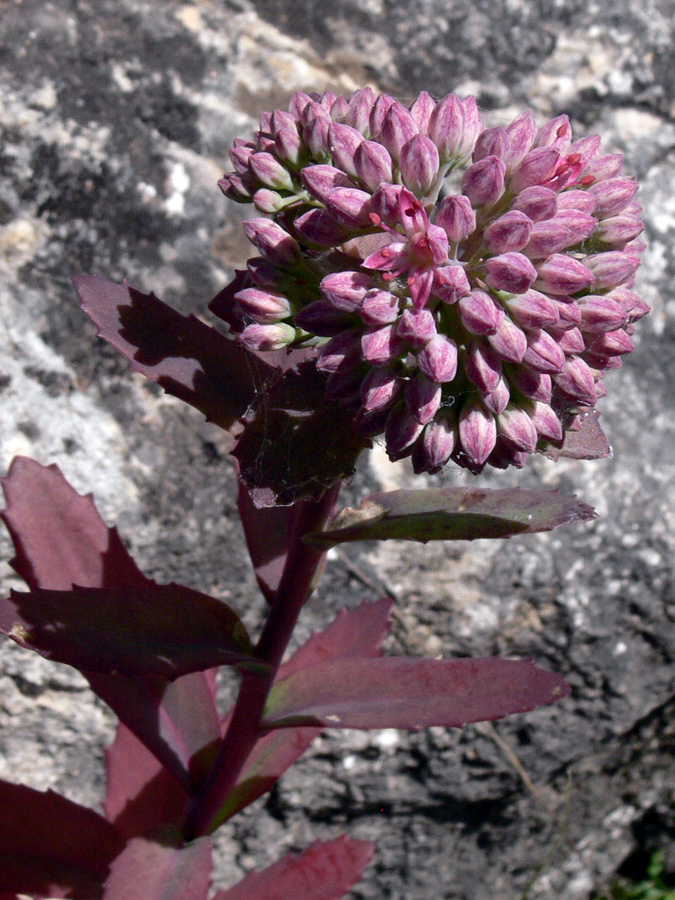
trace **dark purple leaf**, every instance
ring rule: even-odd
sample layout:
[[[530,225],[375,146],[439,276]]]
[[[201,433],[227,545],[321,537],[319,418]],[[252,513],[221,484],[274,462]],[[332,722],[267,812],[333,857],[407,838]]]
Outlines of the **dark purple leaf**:
[[[357,457],[369,443],[357,434],[353,427],[353,414],[326,398],[325,377],[316,371],[313,362],[306,361],[286,371],[264,391],[260,391],[244,419],[245,428],[233,452],[239,463],[241,479],[249,490],[253,503],[259,507],[292,504],[301,499],[318,499],[329,487],[352,473]]]
[[[93,689],[175,777],[189,790],[195,790],[210,770],[220,733],[215,703],[204,673],[198,672],[183,676],[171,682],[160,676],[137,677],[133,678],[85,673]]]
[[[189,797],[185,789],[123,723],[119,723],[115,740],[106,750],[107,789],[104,804],[105,816],[126,839],[139,836],[162,824],[177,825],[181,822]]]
[[[390,657],[375,659],[342,658],[303,669],[276,683],[271,690],[264,713],[263,726],[318,725],[333,727],[365,729],[386,728],[417,729],[434,725],[462,727],[471,722],[495,719],[548,704],[566,695],[570,689],[561,676],[535,667],[531,660],[514,661],[497,658],[436,660]]]
[[[247,545],[259,587],[268,603],[272,603],[280,582],[286,560],[288,544],[292,534],[298,512],[300,506],[272,506],[261,508],[256,507],[246,486],[239,479],[238,486],[238,507]]]
[[[132,368],[161,385],[165,391],[199,409],[210,420],[227,430],[244,414],[260,385],[274,373],[272,367],[234,341],[192,316],[185,317],[161,301],[153,294],[145,294],[125,284],[119,285],[95,275],[81,275],[73,279],[81,307],[97,326],[99,334],[129,360]]]
[[[360,880],[373,855],[375,847],[372,843],[343,836],[333,841],[314,844],[300,854],[291,854],[261,872],[252,872],[236,885],[228,890],[218,892],[212,900],[339,900]]]
[[[48,588],[54,590],[69,590],[73,584],[95,587],[142,583],[146,580],[124,547],[115,528],[108,528],[96,510],[92,495],[81,496],[68,483],[56,465],[44,467],[35,461],[24,457],[15,457],[6,476],[2,481],[7,507],[0,515],[7,525],[17,553],[10,563],[31,588]]]
[[[554,460],[562,457],[576,459],[603,459],[611,456],[611,447],[599,423],[600,412],[595,409],[586,409],[575,417],[572,427],[566,431],[564,441],[561,448],[550,446],[545,455]]]
[[[123,850],[124,840],[114,827],[93,811],[80,806],[51,791],[43,792],[0,780],[0,892],[35,893],[44,896],[67,896],[82,900],[97,900],[101,895],[101,886],[111,862]]]
[[[159,675],[170,678],[220,665],[243,665],[254,668],[265,666],[250,655],[252,647],[240,618],[222,601],[177,584],[160,585],[150,581],[145,584],[110,588],[74,588],[70,591],[35,590],[30,592],[12,591],[10,598],[0,601],[0,630],[19,644],[55,661],[69,664],[81,670],[95,673],[131,676]]]
[[[110,867],[110,874],[105,884],[103,900],[176,900],[207,900],[211,879],[212,862],[211,857],[212,846],[210,838],[202,838],[186,846],[181,846],[178,834],[167,831],[163,833],[157,833],[154,838],[142,837],[132,839]]]
[[[313,635],[279,670],[278,681],[305,667],[344,656],[373,658],[380,655],[382,642],[389,629],[389,615],[393,601],[388,598],[372,603],[363,603],[353,611],[340,610],[333,622],[322,632]],[[228,796],[219,814],[219,821],[223,822],[268,791],[287,769],[306,751],[313,741],[324,729],[320,727],[300,727],[300,728],[272,730],[259,739],[252,750],[235,786]]]
[[[371,495],[363,499],[358,509],[344,508],[326,530],[305,538],[311,544],[325,548],[344,542],[360,540],[408,539],[425,543],[430,540],[466,540],[505,537],[520,533],[530,533],[553,529],[559,525],[592,519],[596,515],[591,507],[573,497],[567,497],[555,491],[529,491],[518,488],[497,490],[458,487],[421,490],[402,490]]]
[[[90,495],[82,497],[70,486],[56,466],[44,467],[32,460],[18,457],[13,462],[3,484],[8,506],[2,515],[10,531],[15,547],[14,567],[33,589],[67,590],[74,583],[89,587],[114,587],[129,584],[144,586],[148,582],[125,549],[115,529],[108,529],[98,513]],[[160,677],[130,678],[86,673],[93,689],[158,757],[170,771],[187,785],[198,782],[208,769],[211,748],[220,735],[213,693],[206,673],[189,674],[172,682]]]

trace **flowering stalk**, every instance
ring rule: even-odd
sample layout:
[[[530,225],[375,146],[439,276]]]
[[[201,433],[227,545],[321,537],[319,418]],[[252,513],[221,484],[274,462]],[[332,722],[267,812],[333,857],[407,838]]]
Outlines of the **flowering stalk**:
[[[603,153],[597,135],[573,141],[568,117],[559,115],[539,129],[528,112],[504,127],[484,128],[475,100],[449,94],[437,103],[424,91],[408,109],[392,98],[366,88],[346,99],[329,92],[320,96],[295,93],[287,110],[263,114],[253,141],[237,141],[231,153],[234,171],[219,182],[225,195],[239,202],[251,202],[268,217],[246,221],[244,231],[262,255],[252,259],[226,310],[220,309],[239,341],[253,350],[316,346],[316,367],[326,375],[326,393],[353,411],[355,428],[367,438],[383,435],[390,459],[411,456],[416,472],[437,472],[450,459],[476,473],[486,465],[521,467],[529,453],[561,445],[577,414],[594,406],[605,391],[602,377],[632,349],[633,324],[649,309],[631,290],[643,245],[637,237],[643,229],[634,180],[621,175],[622,156]]]

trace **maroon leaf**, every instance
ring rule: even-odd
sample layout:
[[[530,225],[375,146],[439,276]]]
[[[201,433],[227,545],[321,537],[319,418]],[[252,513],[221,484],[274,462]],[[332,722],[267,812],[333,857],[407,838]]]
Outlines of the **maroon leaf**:
[[[107,790],[104,805],[105,816],[126,839],[139,836],[162,824],[178,825],[182,819],[189,797],[186,790],[124,724],[120,722],[114,743],[106,751]]]
[[[8,476],[1,480],[8,507],[0,515],[5,522],[14,543],[16,554],[11,564],[31,588],[48,588],[54,590],[67,590],[74,584],[93,587],[142,583],[146,580],[124,547],[115,528],[108,528],[96,510],[92,495],[81,496],[68,483],[56,465],[44,467],[35,461],[24,457],[16,457],[11,464]]]
[[[185,317],[161,301],[153,294],[145,294],[125,284],[119,285],[95,275],[81,275],[73,279],[82,310],[97,324],[98,334],[130,361],[131,367],[161,385],[164,390],[200,410],[208,419],[227,430],[241,417],[253,399],[258,386],[273,374],[271,366],[246,350],[239,344],[192,316]]]
[[[103,895],[103,900],[182,900],[206,900],[210,887],[212,863],[211,856],[212,845],[210,838],[202,838],[186,846],[181,846],[178,833],[167,830],[150,838],[134,838],[112,864]]]
[[[559,699],[569,693],[569,687],[561,676],[535,667],[531,660],[516,661],[497,658],[434,660],[391,657],[376,659],[341,658],[297,671],[274,685],[269,695],[263,719],[263,727],[286,727],[290,725],[320,725],[331,727],[366,729],[385,728],[417,729],[434,725],[463,727],[466,723],[500,718],[513,713],[524,712]]]
[[[311,544],[325,548],[344,542],[360,540],[409,539],[425,543],[430,540],[451,540],[506,537],[516,534],[550,530],[560,525],[595,518],[595,512],[591,507],[573,497],[567,497],[555,491],[529,491],[518,488],[497,490],[458,487],[421,490],[402,490],[371,495],[363,499],[358,509],[345,508],[336,517],[327,530],[310,535],[305,539]]]
[[[44,792],[0,780],[0,891],[39,894],[43,896],[67,896],[82,900],[97,900],[101,895],[101,885],[111,862],[123,849],[125,841],[114,827],[93,811],[80,806],[50,791]]]
[[[36,651],[47,658],[72,665],[83,671],[129,676],[160,675],[170,678],[220,665],[244,664],[253,668],[265,666],[250,655],[252,648],[241,619],[222,601],[177,584],[159,585],[149,580],[143,585],[138,584],[109,588],[86,588],[75,586],[72,591],[35,590],[27,593],[12,591],[10,598],[0,601],[0,630],[22,646]]]
[[[312,361],[304,361],[285,372],[264,391],[260,391],[244,419],[245,428],[233,453],[239,462],[241,477],[250,492],[253,503],[259,507],[292,504],[301,499],[317,499],[332,485],[351,474],[359,454],[370,443],[356,433],[353,427],[353,414],[326,398],[325,377],[317,372]]]
[[[157,757],[167,769],[189,790],[195,790],[209,771],[220,735],[218,719],[214,701],[204,673],[199,672],[186,675],[171,682],[162,677],[137,677],[133,678],[85,673],[93,689],[131,730]]]
[[[228,890],[218,892],[212,900],[339,900],[359,881],[375,850],[373,843],[343,836],[333,841],[324,843],[317,842],[298,855],[291,854],[261,872],[252,872],[236,885]]]
[[[75,583],[88,587],[113,587],[128,584],[144,586],[148,582],[124,548],[115,529],[108,529],[95,508],[91,495],[82,498],[68,483],[55,465],[44,467],[30,459],[16,458],[2,484],[9,505],[2,515],[10,531],[17,553],[12,563],[31,588],[65,590]],[[209,680],[204,673],[194,673],[171,682],[159,677],[129,679],[122,676],[108,676],[86,673],[92,688],[157,756],[171,772],[188,786],[201,779],[208,768],[211,747],[220,735],[214,699]]]
[[[272,603],[280,582],[286,560],[288,544],[291,537],[300,505],[290,506],[271,506],[264,508],[256,507],[246,486],[239,479],[238,486],[238,507],[247,545],[259,587],[268,603]]]
[[[353,611],[340,610],[333,622],[323,632],[313,635],[280,669],[276,680],[280,680],[308,666],[345,656],[376,658],[381,652],[381,644],[389,629],[389,615],[393,601],[388,598],[372,603],[363,603]],[[218,822],[222,823],[269,790],[287,769],[306,751],[313,741],[324,729],[320,727],[301,727],[290,729],[275,729],[262,736],[256,743],[233,789],[219,812]]]
[[[599,423],[600,412],[595,409],[586,409],[575,417],[572,425],[566,432],[562,448],[551,446],[546,450],[546,456],[554,460],[563,457],[575,459],[603,459],[611,456],[612,451],[606,436]]]

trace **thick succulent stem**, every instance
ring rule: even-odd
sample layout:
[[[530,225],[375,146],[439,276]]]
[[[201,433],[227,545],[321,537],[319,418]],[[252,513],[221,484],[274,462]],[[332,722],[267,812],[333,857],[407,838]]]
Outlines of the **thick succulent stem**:
[[[301,507],[289,545],[286,563],[275,599],[256,648],[256,655],[270,665],[267,675],[244,673],[240,690],[226,734],[222,742],[210,774],[188,808],[182,830],[186,840],[191,840],[215,830],[220,823],[218,815],[226,796],[235,785],[250,752],[261,734],[260,724],[266,700],[273,683],[302,608],[312,591],[326,554],[304,543],[303,536],[323,528],[334,509],[340,487],[339,482],[317,501],[301,501]]]

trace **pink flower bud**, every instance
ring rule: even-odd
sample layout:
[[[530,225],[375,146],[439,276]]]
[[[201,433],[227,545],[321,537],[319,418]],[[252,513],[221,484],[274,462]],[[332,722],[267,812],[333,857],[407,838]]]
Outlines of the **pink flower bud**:
[[[515,322],[523,328],[532,329],[537,329],[556,324],[559,318],[557,309],[550,299],[540,292],[533,290],[529,290],[523,294],[514,296],[506,300],[507,309]]]
[[[597,206],[597,198],[591,194],[584,190],[569,190],[557,195],[557,208],[561,211],[565,209],[572,209],[592,216]]]
[[[274,145],[274,151],[277,157],[283,162],[295,167],[298,167],[306,158],[303,142],[297,131],[281,130],[276,134]]]
[[[258,249],[261,255],[271,263],[278,266],[292,266],[299,262],[302,256],[299,244],[285,231],[277,224],[265,218],[256,218],[242,222],[242,226],[247,237]]]
[[[415,473],[428,472],[433,474],[441,469],[448,461],[457,443],[457,424],[453,414],[442,409],[431,422],[425,428],[422,438],[414,445],[412,460]]]
[[[504,310],[490,295],[478,289],[474,289],[466,296],[459,300],[458,307],[462,323],[469,333],[479,335],[488,335],[496,332],[504,316]]]
[[[392,159],[386,148],[377,142],[365,140],[359,145],[354,154],[354,164],[358,177],[370,191],[375,191],[382,182],[391,182],[393,177],[392,172]]]
[[[586,258],[585,262],[594,277],[594,290],[599,291],[611,289],[625,284],[629,286],[639,265],[639,259],[624,252],[616,251],[607,251]]]
[[[484,233],[484,242],[491,253],[500,254],[511,251],[519,251],[527,245],[533,228],[533,222],[528,216],[518,210],[511,210],[493,221],[486,229]]]
[[[476,226],[476,216],[471,204],[469,197],[462,195],[448,195],[441,203],[436,220],[436,224],[444,229],[450,241],[454,243],[459,243],[467,238],[474,230]]]
[[[530,260],[521,253],[513,252],[508,252],[486,260],[485,266],[486,272],[485,279],[488,284],[496,290],[501,290],[517,294],[526,292],[531,286],[537,277],[537,271]]]
[[[463,119],[462,128],[462,138],[456,152],[458,157],[463,160],[468,159],[471,155],[475,146],[476,141],[480,133],[483,129],[483,122],[478,107],[476,98],[473,96],[468,96],[461,101],[462,115]]]
[[[531,112],[525,112],[517,117],[505,129],[509,138],[510,148],[505,159],[509,173],[514,170],[532,149],[537,133],[537,127]]]
[[[349,111],[349,106],[344,97],[338,96],[330,107],[330,111],[331,119],[335,122],[344,122],[345,118]]]
[[[427,135],[431,116],[436,106],[435,102],[429,93],[422,91],[418,96],[410,108],[410,112],[418,127],[421,134]]]
[[[582,359],[576,356],[572,356],[568,359],[562,372],[553,377],[557,387],[580,403],[589,406],[594,406],[597,401],[593,371]]]
[[[349,228],[341,224],[327,209],[311,209],[294,220],[294,227],[299,236],[305,243],[319,247],[331,247],[343,243],[354,236],[354,228]]]
[[[349,109],[344,118],[344,123],[356,129],[362,134],[367,137],[370,132],[369,125],[369,119],[371,111],[375,102],[375,95],[370,86],[357,91],[350,96],[348,103]]]
[[[581,326],[584,332],[597,333],[616,330],[627,323],[627,315],[623,306],[615,300],[608,296],[600,295],[588,295],[579,299],[577,303],[581,313]]]
[[[626,288],[618,287],[611,292],[610,297],[618,303],[619,303],[628,316],[629,321],[633,322],[638,320],[649,313],[650,307],[635,294]]]
[[[497,430],[494,416],[485,409],[482,404],[468,402],[463,408],[459,418],[458,428],[461,445],[464,452],[473,466],[480,467],[484,464],[495,446],[497,437]]]
[[[565,365],[565,355],[557,343],[546,331],[541,330],[527,334],[527,349],[523,357],[523,362],[531,368],[537,371],[552,374],[562,372]]]
[[[429,136],[437,146],[441,161],[445,163],[453,159],[462,143],[464,124],[464,112],[460,99],[454,94],[448,94],[437,104],[431,115],[429,123]]]
[[[461,265],[452,265],[436,268],[434,274],[434,281],[432,290],[433,294],[445,303],[449,305],[456,303],[458,299],[468,294],[470,290],[470,283],[465,271]]]
[[[294,186],[290,174],[271,153],[253,153],[249,160],[249,167],[254,174],[262,184],[274,189],[279,190],[294,191]]]
[[[257,184],[255,179],[250,172],[241,175],[231,172],[218,181],[218,186],[225,196],[237,202],[247,202],[251,200],[252,195],[255,191]]]
[[[617,215],[602,220],[596,230],[595,235],[602,243],[611,248],[621,249],[644,230],[644,225],[640,218],[630,215]]]
[[[471,165],[462,176],[461,185],[462,191],[470,200],[473,208],[488,207],[496,203],[504,191],[504,181],[506,169],[505,162],[496,156],[488,156]]]
[[[383,122],[390,108],[395,102],[394,98],[386,94],[380,94],[375,101],[370,114],[369,121],[369,129],[371,138],[379,140],[379,138]]]
[[[511,208],[522,212],[534,222],[539,222],[551,218],[555,213],[558,206],[558,194],[549,188],[541,185],[534,185],[518,193],[512,202]]]
[[[379,135],[379,139],[394,160],[399,160],[403,146],[418,132],[418,126],[411,114],[403,105],[395,101],[389,109],[383,121]]]
[[[406,403],[411,414],[420,424],[426,425],[433,419],[440,406],[441,400],[441,385],[428,379],[429,378],[420,373],[410,379],[405,389]]]
[[[299,120],[305,107],[309,104],[313,102],[311,97],[307,94],[301,91],[296,91],[292,96],[288,106],[288,111],[295,120]]]
[[[398,222],[402,191],[405,190],[403,186],[383,183],[378,188],[372,196],[371,205],[373,213],[381,219],[384,224],[393,228]]]
[[[483,339],[477,339],[470,343],[466,350],[465,363],[465,370],[469,378],[478,388],[487,393],[496,390],[500,380],[502,369],[502,363],[498,354]]]
[[[335,336],[322,347],[317,358],[316,367],[319,371],[330,373],[349,371],[359,364],[361,347],[360,343],[361,335],[355,329],[348,329]]]
[[[484,130],[478,137],[474,149],[472,157],[474,162],[492,155],[504,159],[510,149],[510,144],[508,136],[505,130],[501,126]]]
[[[331,121],[329,117],[317,117],[312,119],[303,127],[302,134],[303,140],[314,160],[327,161],[331,155],[330,136]]]
[[[514,194],[534,185],[542,185],[554,174],[560,155],[557,151],[547,148],[536,148],[528,153],[514,170],[510,180],[510,189]]]
[[[503,361],[517,363],[521,362],[527,348],[527,342],[524,332],[506,315],[495,333],[487,337],[488,342]]]
[[[619,329],[614,331],[604,333],[596,336],[589,346],[588,349],[590,353],[601,354],[607,356],[617,356],[632,352],[634,349],[634,343],[624,329]]]
[[[394,323],[399,317],[399,298],[392,293],[373,288],[365,296],[359,310],[363,321],[368,325],[377,326]]]
[[[387,452],[391,460],[399,459],[412,453],[412,446],[422,432],[424,426],[419,423],[410,413],[405,405],[401,403],[392,409],[387,420],[385,434]]]
[[[247,260],[247,266],[248,272],[255,285],[265,290],[275,291],[276,290],[283,291],[283,277],[279,270],[274,266],[261,257],[255,257]]]
[[[571,209],[561,209],[551,221],[563,225],[568,231],[568,237],[565,247],[573,247],[582,243],[592,235],[598,225],[597,219],[590,215],[580,211]]]
[[[284,201],[283,197],[277,192],[266,188],[259,188],[253,196],[253,202],[256,208],[261,212],[268,214],[273,214],[283,207]]]
[[[368,412],[384,410],[391,406],[401,391],[402,383],[400,379],[391,368],[387,367],[371,369],[363,380],[361,387],[361,397],[364,409]]]
[[[595,157],[588,162],[583,170],[582,177],[585,183],[596,184],[617,176],[622,168],[624,159],[622,154],[610,154]],[[584,179],[590,179],[591,177],[594,181],[588,182]]]
[[[481,392],[481,401],[488,411],[492,412],[496,416],[501,414],[507,406],[510,400],[510,391],[504,377],[501,377],[495,389],[490,392]]]
[[[571,295],[584,290],[592,285],[596,279],[594,273],[580,262],[572,257],[562,254],[555,254],[538,266],[535,287],[545,293],[556,295]]]
[[[363,358],[373,366],[383,366],[388,364],[401,354],[403,348],[403,344],[394,324],[390,324],[377,328],[367,329],[363,334],[361,340],[361,351]]]
[[[240,175],[249,171],[249,160],[256,148],[252,142],[246,142],[241,145],[235,146],[229,151],[229,155],[235,170]]]
[[[329,150],[333,160],[333,164],[351,176],[357,175],[354,159],[356,148],[362,143],[364,139],[360,132],[350,126],[333,122],[329,128],[328,136],[329,140]]]
[[[431,311],[424,309],[415,311],[408,309],[403,312],[398,324],[398,336],[406,341],[411,348],[416,349],[421,348],[437,334],[435,321]]]
[[[324,277],[320,284],[320,290],[325,299],[338,309],[347,312],[355,311],[367,295],[375,286],[375,282],[368,276],[362,273],[350,271],[332,273]]]
[[[451,382],[455,377],[457,372],[458,358],[457,344],[444,335],[436,335],[429,340],[417,355],[417,363],[419,370],[425,374],[431,381],[439,383]]]
[[[552,381],[550,375],[535,371],[524,366],[520,366],[509,370],[509,380],[519,391],[527,397],[545,404],[550,404],[552,397]]]
[[[581,322],[581,312],[576,302],[571,297],[563,296],[558,297],[550,296],[549,299],[555,308],[558,314],[558,320],[556,327],[563,330],[569,328],[577,327]]]
[[[532,421],[539,436],[545,440],[557,443],[563,440],[564,435],[562,425],[559,418],[549,404],[545,402],[534,401],[526,410]]]
[[[348,187],[336,187],[331,190],[325,200],[327,209],[341,225],[349,229],[356,228],[362,228],[370,224],[370,205],[371,195],[364,191]]]
[[[235,298],[243,312],[256,320],[259,324],[274,324],[289,316],[291,312],[289,301],[283,294],[271,291],[265,291],[258,288],[247,288],[235,294]]]
[[[417,133],[414,137],[403,145],[400,158],[400,170],[403,181],[412,192],[418,197],[423,197],[437,179],[439,170],[439,155],[435,144],[427,137]]]
[[[578,328],[573,328],[554,333],[551,329],[551,335],[556,341],[561,350],[567,355],[582,353],[585,349],[585,344],[583,336],[581,332]]]
[[[511,404],[497,417],[496,421],[498,434],[517,449],[527,453],[533,453],[536,448],[538,437],[535,426],[528,414],[518,406]]]
[[[260,324],[256,323],[247,326],[238,337],[241,343],[250,350],[257,351],[272,351],[284,349],[296,339],[296,329],[286,323],[276,324]]]
[[[329,165],[315,165],[305,167],[301,173],[301,179],[304,187],[319,201],[324,202],[331,190],[337,187],[356,187],[355,183],[339,169]]]
[[[281,131],[293,132],[298,136],[298,131],[296,119],[291,113],[278,109],[271,114],[270,121],[270,133],[275,139]]]

